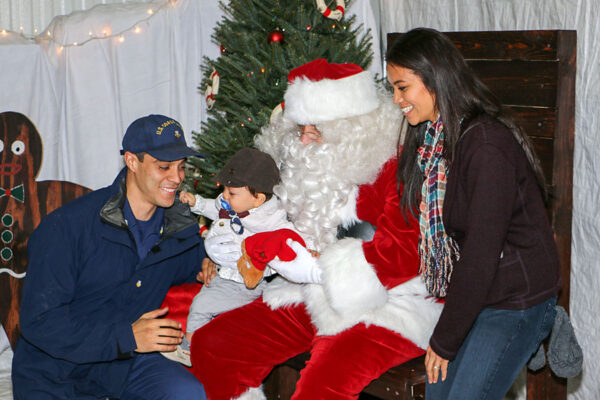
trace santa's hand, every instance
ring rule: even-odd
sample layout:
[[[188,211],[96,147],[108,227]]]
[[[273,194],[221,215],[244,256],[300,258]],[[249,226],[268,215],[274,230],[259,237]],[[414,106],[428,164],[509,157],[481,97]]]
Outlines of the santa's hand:
[[[235,241],[233,233],[229,234],[229,233],[211,237],[205,240],[204,244],[207,255],[218,265],[233,268],[237,268],[237,261],[241,256],[241,245]]]
[[[321,283],[321,270],[319,266],[317,258],[314,258],[308,250],[298,242],[288,238],[286,242],[296,254],[296,259],[289,261],[282,261],[277,258],[269,262],[269,266],[285,278],[293,282],[300,283]]]

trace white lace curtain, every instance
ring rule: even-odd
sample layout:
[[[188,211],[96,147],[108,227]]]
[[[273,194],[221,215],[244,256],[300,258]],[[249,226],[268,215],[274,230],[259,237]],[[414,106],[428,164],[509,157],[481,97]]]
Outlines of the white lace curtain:
[[[44,30],[55,16],[60,15],[67,15],[74,11],[85,10],[99,4],[126,3],[149,3],[155,0],[0,0],[0,30],[12,31],[21,33],[28,37],[35,36]]]

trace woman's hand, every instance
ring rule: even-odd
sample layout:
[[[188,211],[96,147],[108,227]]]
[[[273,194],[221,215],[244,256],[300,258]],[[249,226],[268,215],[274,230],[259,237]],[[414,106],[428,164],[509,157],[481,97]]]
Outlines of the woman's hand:
[[[428,347],[425,359],[425,363],[426,371],[429,383],[437,383],[439,375],[441,369],[441,380],[445,381],[447,374],[448,363],[449,361],[437,355],[429,345]]]

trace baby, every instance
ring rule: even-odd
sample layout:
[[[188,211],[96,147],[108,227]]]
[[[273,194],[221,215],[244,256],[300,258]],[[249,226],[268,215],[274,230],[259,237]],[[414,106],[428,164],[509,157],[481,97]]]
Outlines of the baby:
[[[213,220],[205,241],[207,253],[217,264],[217,275],[213,278],[201,276],[206,283],[195,297],[191,305],[187,321],[187,329],[183,342],[175,351],[161,353],[166,357],[191,367],[190,346],[193,332],[220,314],[252,302],[261,295],[266,283],[262,281],[253,289],[246,288],[242,277],[237,268],[237,259],[242,256],[241,244],[244,239],[257,233],[287,228],[294,230],[292,223],[288,221],[286,213],[273,193],[273,186],[279,182],[279,171],[274,160],[267,153],[251,148],[244,148],[235,153],[227,162],[214,179],[224,187],[223,193],[216,199],[208,199],[186,192],[180,192],[180,200],[190,205],[192,212]],[[267,266],[263,276],[268,276],[275,273]],[[239,253],[235,259],[231,256],[231,248]],[[228,253],[231,259],[224,259],[218,255]]]

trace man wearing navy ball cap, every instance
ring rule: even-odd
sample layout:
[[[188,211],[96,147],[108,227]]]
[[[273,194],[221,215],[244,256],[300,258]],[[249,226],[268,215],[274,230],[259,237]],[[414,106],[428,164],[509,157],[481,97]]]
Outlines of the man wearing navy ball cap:
[[[159,308],[169,288],[173,285],[194,281],[205,255],[196,220],[187,206],[179,202],[176,193],[184,177],[185,157],[202,155],[187,146],[181,125],[174,119],[160,115],[149,115],[136,120],[128,127],[122,142],[125,166],[111,186],[92,192],[56,210],[44,219],[28,241],[28,267],[20,313],[21,335],[15,349],[12,374],[14,399],[102,398],[137,399],[206,399],[203,386],[192,374],[179,364],[163,357],[157,352],[175,350],[183,335],[179,323],[164,317],[168,310]]]

